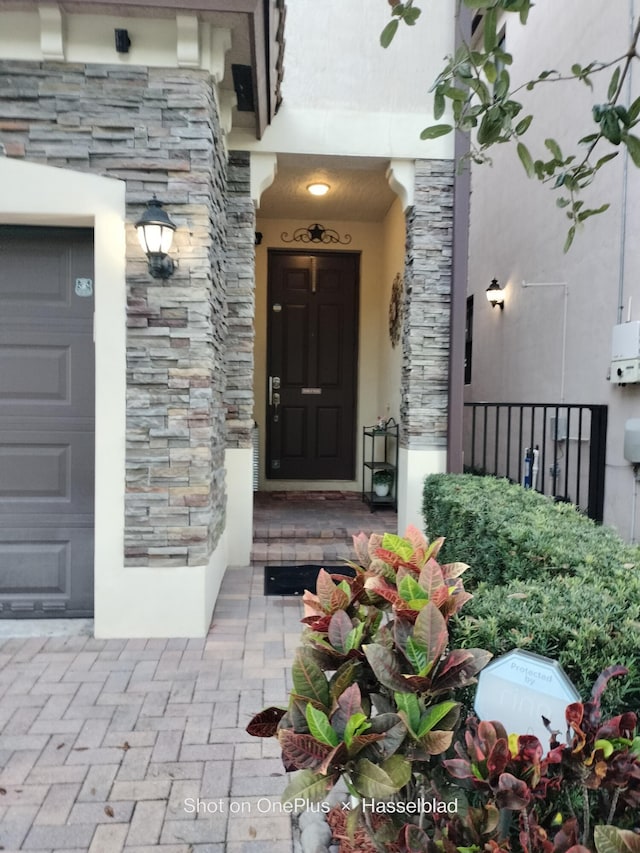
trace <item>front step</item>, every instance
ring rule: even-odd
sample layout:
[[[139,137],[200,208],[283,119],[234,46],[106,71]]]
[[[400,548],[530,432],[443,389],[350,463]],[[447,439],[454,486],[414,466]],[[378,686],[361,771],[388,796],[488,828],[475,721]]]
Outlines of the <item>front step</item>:
[[[270,492],[255,495],[253,542],[251,556],[252,562],[264,564],[301,563],[325,564],[329,566],[339,566],[346,560],[355,559],[352,537],[362,531],[366,534],[395,530],[397,522],[396,514],[382,509],[374,513],[362,502],[360,493],[336,492]]]
[[[339,528],[335,530],[312,530],[287,526],[283,527],[256,528],[251,553],[252,562],[277,564],[293,562],[300,563],[326,563],[330,565],[342,565],[344,560],[354,560],[355,556],[352,539],[353,533],[345,528]],[[373,530],[364,530],[368,536]],[[352,531],[359,534],[359,529]],[[375,532],[385,532],[381,529]]]

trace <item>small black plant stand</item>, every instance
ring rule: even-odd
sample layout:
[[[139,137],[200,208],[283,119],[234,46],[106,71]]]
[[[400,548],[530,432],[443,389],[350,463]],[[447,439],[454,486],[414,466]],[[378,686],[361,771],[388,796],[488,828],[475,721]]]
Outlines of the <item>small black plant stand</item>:
[[[398,425],[393,417],[379,425],[363,427],[363,443],[362,500],[369,505],[372,512],[379,507],[389,507],[397,510],[397,482],[399,431]],[[384,470],[392,472],[393,478],[388,494],[383,496],[376,495],[374,488],[373,481],[374,472]]]

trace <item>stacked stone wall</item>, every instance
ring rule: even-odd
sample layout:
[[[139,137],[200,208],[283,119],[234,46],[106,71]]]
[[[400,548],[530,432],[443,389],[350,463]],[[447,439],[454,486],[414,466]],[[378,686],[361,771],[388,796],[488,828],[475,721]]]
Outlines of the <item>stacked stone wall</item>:
[[[405,270],[405,292],[401,402],[401,446],[411,449],[428,449],[445,448],[447,443],[448,382],[450,331],[450,310],[452,279],[453,200],[454,168],[453,161],[421,160],[416,162],[414,204],[407,214],[407,228]]]
[[[234,448],[252,447],[252,431],[254,420],[253,374],[254,367],[255,263],[255,211],[250,192],[250,162],[248,152],[231,152],[228,169],[228,191],[227,264],[226,285],[228,312],[228,338],[226,364],[227,388],[225,396],[227,427],[227,447]]]
[[[131,565],[199,565],[206,563],[223,530],[225,501],[224,478],[227,317],[225,270],[227,218],[227,165],[210,75],[195,70],[0,61],[0,138],[7,156],[120,179],[126,183],[127,219],[127,433],[126,478],[126,562]],[[150,277],[132,225],[155,192],[178,227],[172,253],[179,263],[174,276],[165,282]]]

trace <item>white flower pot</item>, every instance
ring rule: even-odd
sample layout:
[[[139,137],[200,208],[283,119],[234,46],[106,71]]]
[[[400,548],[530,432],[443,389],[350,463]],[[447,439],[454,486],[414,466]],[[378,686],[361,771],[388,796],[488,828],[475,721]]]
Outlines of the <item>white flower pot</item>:
[[[379,497],[386,497],[389,493],[389,484],[385,483],[374,483],[373,487],[375,494]]]

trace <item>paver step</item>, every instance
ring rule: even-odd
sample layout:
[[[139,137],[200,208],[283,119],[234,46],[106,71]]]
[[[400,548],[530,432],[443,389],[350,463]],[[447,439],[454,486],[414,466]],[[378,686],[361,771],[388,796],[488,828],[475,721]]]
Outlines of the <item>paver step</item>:
[[[346,559],[353,559],[353,549],[351,541],[334,541],[326,540],[323,544],[316,541],[309,543],[290,540],[286,541],[281,540],[271,541],[254,542],[251,552],[251,560],[255,563],[287,563],[291,562],[306,563],[325,563],[333,565],[339,565]]]

